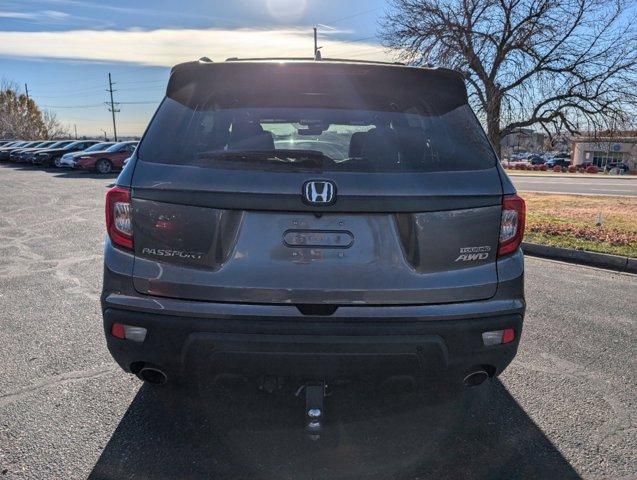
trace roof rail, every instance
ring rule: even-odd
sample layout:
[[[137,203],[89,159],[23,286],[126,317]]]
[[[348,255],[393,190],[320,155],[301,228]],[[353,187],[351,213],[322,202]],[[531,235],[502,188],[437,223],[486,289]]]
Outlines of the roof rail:
[[[214,63],[209,57],[205,56],[201,57],[200,57],[198,61],[201,63]]]
[[[315,61],[315,57],[254,57],[250,58],[228,57],[225,62],[258,61]],[[391,65],[406,65],[401,62],[389,62],[355,59],[322,57],[322,59],[317,61],[339,62],[350,63],[365,63]]]

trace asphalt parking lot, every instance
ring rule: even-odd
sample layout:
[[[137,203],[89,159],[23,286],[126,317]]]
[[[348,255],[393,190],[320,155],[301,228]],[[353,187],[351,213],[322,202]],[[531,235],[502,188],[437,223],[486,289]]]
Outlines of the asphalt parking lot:
[[[374,479],[477,478],[634,478],[637,473],[635,326],[637,318],[637,277],[532,258],[526,259],[528,312],[518,357],[500,379],[450,397],[433,391],[424,397],[378,393],[361,388],[335,392],[327,401],[328,426],[322,439],[313,443],[303,432],[302,404],[292,396],[278,396],[250,391],[234,391],[216,395],[205,387],[185,389],[150,388],[118,370],[105,348],[99,307],[104,189],[115,178],[0,164],[0,443],[0,478],[15,479],[105,479],[242,478],[259,479],[354,478]]]

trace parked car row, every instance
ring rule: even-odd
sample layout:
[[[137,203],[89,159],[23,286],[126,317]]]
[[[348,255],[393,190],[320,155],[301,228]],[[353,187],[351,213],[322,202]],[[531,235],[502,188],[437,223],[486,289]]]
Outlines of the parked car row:
[[[28,141],[14,141],[2,140],[0,144],[0,161],[8,161],[18,163],[23,163],[46,167],[69,168],[92,171],[103,174],[122,168],[126,160],[135,151],[138,141],[110,142],[105,142],[94,140]]]
[[[521,152],[517,152],[511,155],[508,158],[509,163],[513,163],[522,162],[531,166],[544,165],[551,169],[557,166],[564,168],[566,168],[571,165],[570,154],[567,152],[561,152],[555,153],[549,152],[541,153]]]

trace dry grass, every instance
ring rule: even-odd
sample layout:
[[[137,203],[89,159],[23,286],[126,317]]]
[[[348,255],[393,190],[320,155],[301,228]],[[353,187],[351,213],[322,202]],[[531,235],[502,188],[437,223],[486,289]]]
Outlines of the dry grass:
[[[617,197],[585,196],[561,194],[545,194],[525,192],[523,196],[527,204],[527,223],[525,240],[533,242],[605,253],[637,257],[637,197]],[[601,215],[601,226],[597,225]]]

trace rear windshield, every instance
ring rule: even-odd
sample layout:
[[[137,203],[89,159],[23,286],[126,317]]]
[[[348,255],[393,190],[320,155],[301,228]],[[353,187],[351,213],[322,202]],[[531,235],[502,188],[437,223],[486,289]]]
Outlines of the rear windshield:
[[[127,142],[121,142],[113,145],[105,149],[105,151],[112,153],[120,152],[121,151],[130,146],[135,146],[136,144],[135,143]]]
[[[84,152],[102,151],[109,147],[113,145],[112,143],[98,143],[87,148]]]
[[[53,149],[57,148],[61,148],[66,146],[72,143],[75,143],[72,141],[59,141],[49,146],[49,148]]]
[[[439,100],[430,85],[422,84],[422,93],[413,80],[388,87],[386,78],[374,85],[374,75],[357,75],[355,79],[334,75],[323,84],[314,77],[304,85],[299,77],[286,91],[285,79],[280,82],[264,80],[263,75],[251,86],[243,76],[236,87],[225,77],[186,82],[171,89],[159,108],[138,149],[138,156],[141,161],[231,169],[350,171],[357,172],[431,171],[478,170],[495,166],[495,156],[478,121],[463,96],[450,100],[449,92],[440,91]]]

